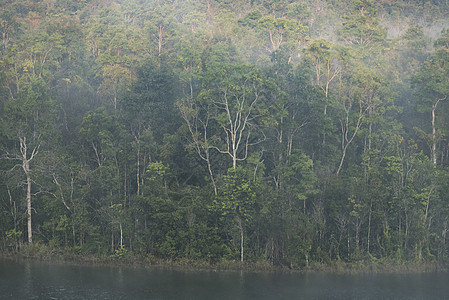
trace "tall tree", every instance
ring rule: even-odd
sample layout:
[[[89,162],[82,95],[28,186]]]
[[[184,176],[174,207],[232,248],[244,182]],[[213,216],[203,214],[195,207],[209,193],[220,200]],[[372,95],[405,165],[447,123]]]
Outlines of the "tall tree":
[[[365,122],[365,120],[369,114],[377,106],[379,99],[380,85],[376,76],[365,66],[362,65],[355,68],[352,75],[343,78],[339,83],[339,93],[340,101],[338,105],[342,113],[340,117],[341,143],[341,155],[340,162],[337,169],[336,176],[341,172],[347,153],[349,147],[353,142]]]
[[[244,262],[245,236],[247,224],[254,218],[256,203],[256,192],[258,183],[254,180],[252,178],[251,170],[240,166],[229,169],[227,173],[223,178],[222,186],[220,186],[220,197],[216,202],[217,208],[221,213],[224,218],[230,221],[237,227],[239,233],[240,245],[240,262]]]
[[[448,45],[449,35],[447,31],[443,30],[442,35],[435,43],[437,50],[428,57],[424,63],[420,71],[413,78],[412,83],[417,90],[417,94],[420,99],[418,108],[423,111],[431,111],[431,116],[430,153],[431,160],[435,165],[437,162],[437,144],[443,133],[438,130],[437,115],[438,109],[449,96],[449,50]]]
[[[16,97],[11,99],[5,104],[3,125],[4,135],[7,136],[10,142],[9,147],[5,148],[7,159],[18,161],[21,168],[25,177],[26,189],[28,242],[33,243],[32,215],[33,205],[32,206],[33,165],[37,159],[41,146],[45,144],[50,138],[52,125],[54,120],[53,106],[49,94],[48,88],[42,77],[31,75],[28,82],[25,82]]]
[[[339,32],[340,37],[347,43],[361,47],[370,50],[374,50],[375,47],[382,43],[386,35],[386,31],[380,24],[377,14],[377,10],[374,4],[371,0],[354,0],[352,3],[352,8],[351,12],[343,17],[343,25]]]
[[[276,93],[276,87],[272,84],[264,80],[259,73],[253,66],[243,65],[223,65],[219,68],[211,70],[205,78],[205,87],[199,94],[213,104],[213,118],[219,125],[223,131],[221,136],[220,143],[215,143],[213,148],[221,153],[229,155],[232,160],[232,166],[235,170],[238,161],[243,161],[247,159],[250,147],[261,142],[264,139],[262,135],[255,133],[261,127],[259,126],[262,119],[267,112],[267,105],[270,105],[271,93]]]

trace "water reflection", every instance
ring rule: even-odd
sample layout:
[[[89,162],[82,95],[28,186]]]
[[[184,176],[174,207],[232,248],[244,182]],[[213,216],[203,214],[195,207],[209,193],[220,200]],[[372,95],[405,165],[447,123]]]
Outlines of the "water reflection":
[[[32,286],[33,286],[31,270],[31,264],[29,261],[25,261],[24,264],[24,280],[25,290],[27,291],[31,291],[30,295],[31,294],[33,294],[32,291]]]
[[[256,273],[238,272],[203,272],[164,270],[124,267],[75,266],[51,264],[28,261],[19,262],[0,260],[0,299],[447,299],[449,294],[449,274],[441,273],[397,275],[393,274],[375,275],[341,275]]]
[[[121,267],[120,266],[117,270],[117,276],[118,286],[122,289],[124,289],[124,281],[123,268]]]

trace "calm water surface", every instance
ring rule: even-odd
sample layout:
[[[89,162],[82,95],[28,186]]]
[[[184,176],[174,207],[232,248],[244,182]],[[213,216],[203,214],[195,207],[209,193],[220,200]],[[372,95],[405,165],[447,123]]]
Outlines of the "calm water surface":
[[[268,274],[237,272],[219,272],[209,271],[205,272],[151,269],[126,267],[84,266],[77,266],[25,261],[0,260],[0,299],[232,299],[401,299],[449,299],[449,273],[408,274],[404,275],[390,274],[360,275],[287,274]]]

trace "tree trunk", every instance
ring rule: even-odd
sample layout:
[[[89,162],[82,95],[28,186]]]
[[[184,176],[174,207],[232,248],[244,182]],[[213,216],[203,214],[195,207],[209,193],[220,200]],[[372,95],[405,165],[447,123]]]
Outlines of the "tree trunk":
[[[111,248],[113,253],[114,251],[115,246],[114,243],[114,233],[113,231],[114,229],[112,225],[111,230]]]
[[[216,196],[218,195],[218,192],[215,180],[214,179],[213,172],[212,172],[210,160],[209,155],[209,148],[205,149],[206,158],[205,160],[207,164],[209,173],[210,175],[211,181],[213,185],[215,197]]]
[[[137,154],[137,163],[136,172],[137,190],[137,195],[140,195],[140,140],[138,137],[134,137],[136,138]]]
[[[432,127],[432,139],[431,154],[431,158],[434,165],[436,165],[436,134],[435,117],[435,113],[438,102],[436,104],[432,106],[432,117],[431,121]]]
[[[436,125],[436,110],[439,103],[441,101],[446,99],[446,97],[440,99],[437,99],[436,103],[432,106],[432,113],[431,111],[432,117],[431,121],[432,127],[432,136],[431,155],[431,159],[434,165],[436,165],[437,160],[436,147],[437,142]]]
[[[361,126],[361,122],[363,117],[362,111],[362,107],[360,106],[359,114],[357,122],[355,125],[354,131],[350,137],[351,138],[348,138],[349,128],[350,128],[349,119],[349,109],[347,112],[345,120],[345,123],[342,122],[342,142],[341,140],[342,148],[342,153],[339,165],[336,174],[338,176],[342,168],[345,158],[347,150],[349,146],[352,142],[356,136]]]
[[[28,237],[28,241],[31,245],[32,241],[32,221],[31,188],[32,183],[30,171],[30,163],[38,153],[39,145],[33,148],[28,158],[28,147],[26,137],[19,138],[20,146],[20,150],[21,154],[20,159],[22,163],[22,168],[25,174],[26,178],[27,190],[26,194],[27,206],[27,221]]]
[[[244,232],[243,227],[242,220],[240,216],[238,216],[237,219],[237,223],[240,233],[240,237],[241,241],[240,246],[241,250],[240,253],[240,262],[244,263]]]
[[[367,250],[368,256],[370,253],[370,240],[371,224],[372,207],[372,200],[371,198],[370,205],[368,220],[368,224],[367,241]]]
[[[122,223],[119,224],[120,232],[120,249],[123,249],[123,234]]]
[[[347,252],[348,250],[347,257],[349,261],[350,255],[350,232],[349,227],[348,225],[347,232]]]
[[[432,106],[432,121],[431,119],[432,127],[432,139],[431,154],[431,158],[434,165],[436,165],[436,136],[435,113],[438,102],[438,100],[436,104]]]
[[[28,170],[27,174],[26,173],[27,187],[27,196],[26,194],[27,202],[27,218],[28,236],[28,241],[31,245],[32,243],[32,214],[31,195],[31,178]],[[27,167],[28,169],[29,170],[29,164],[27,161]]]
[[[72,224],[72,231],[73,243],[73,247],[76,247],[76,235],[75,226],[76,225]]]

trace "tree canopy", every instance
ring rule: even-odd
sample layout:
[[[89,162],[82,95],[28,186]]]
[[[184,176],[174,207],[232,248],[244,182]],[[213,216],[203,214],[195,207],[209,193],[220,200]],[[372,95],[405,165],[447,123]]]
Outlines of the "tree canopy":
[[[219,1],[53,0],[0,1],[0,251],[27,252],[36,245],[74,255],[112,256],[119,259],[133,256],[155,260],[222,262],[260,262],[300,269],[323,263],[383,260],[424,262],[448,259],[449,187],[449,30],[440,26],[449,14],[448,1],[290,0]]]

